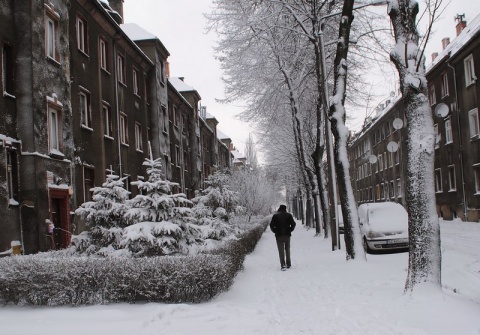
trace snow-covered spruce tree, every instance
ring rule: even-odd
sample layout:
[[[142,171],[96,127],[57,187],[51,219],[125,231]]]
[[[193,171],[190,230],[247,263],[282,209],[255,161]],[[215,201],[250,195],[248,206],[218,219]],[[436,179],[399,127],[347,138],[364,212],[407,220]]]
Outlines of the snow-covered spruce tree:
[[[124,216],[127,209],[126,201],[128,198],[129,193],[124,187],[124,179],[112,174],[107,176],[107,180],[103,183],[101,187],[95,187],[90,190],[93,191],[92,201],[84,203],[74,213],[80,216],[84,219],[89,230],[72,237],[72,247],[75,252],[85,252],[89,254],[96,253],[102,254],[119,248],[123,229],[127,224]]]
[[[194,217],[190,207],[193,203],[182,193],[172,194],[173,188],[179,184],[163,179],[161,159],[146,159],[143,165],[147,166],[148,180],[130,183],[137,186],[141,194],[128,201],[129,209],[126,214],[126,219],[132,224],[124,229],[121,245],[128,250],[135,256],[146,256],[179,254],[188,254],[190,246],[200,242],[198,226],[194,224]]]
[[[231,190],[229,184],[229,175],[223,171],[218,171],[207,177],[205,182],[207,188],[198,192],[196,197],[192,199],[194,206],[192,210],[196,218],[202,232],[202,236],[207,239],[220,240],[233,232],[234,228],[231,223],[231,219],[239,208],[238,203],[238,198],[237,193]]]
[[[398,71],[400,79],[400,88],[402,93],[407,124],[407,161],[406,198],[407,210],[409,217],[409,264],[405,290],[412,291],[414,287],[420,284],[429,284],[435,287],[441,287],[441,266],[440,231],[436,209],[436,203],[434,185],[434,159],[435,133],[431,109],[428,98],[427,82],[425,75],[425,59],[423,55],[423,49],[420,45],[416,19],[419,12],[419,3],[415,0],[389,0],[388,13],[391,19],[395,37],[396,45],[390,54],[392,60]],[[429,12],[434,15],[430,22],[434,21],[440,0],[433,0],[426,3],[431,6]]]

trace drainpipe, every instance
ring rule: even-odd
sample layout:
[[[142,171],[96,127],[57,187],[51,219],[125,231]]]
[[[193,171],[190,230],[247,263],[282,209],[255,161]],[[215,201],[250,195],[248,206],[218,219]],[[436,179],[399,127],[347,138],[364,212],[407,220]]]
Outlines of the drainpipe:
[[[462,135],[460,123],[460,113],[458,105],[459,100],[458,99],[458,93],[456,79],[456,71],[454,67],[447,61],[447,66],[452,69],[453,73],[454,80],[455,100],[456,110],[458,129],[459,150],[461,170],[462,193],[462,196],[464,208],[464,215],[465,221],[468,221],[468,213],[466,199],[465,186],[464,167],[463,152]]]

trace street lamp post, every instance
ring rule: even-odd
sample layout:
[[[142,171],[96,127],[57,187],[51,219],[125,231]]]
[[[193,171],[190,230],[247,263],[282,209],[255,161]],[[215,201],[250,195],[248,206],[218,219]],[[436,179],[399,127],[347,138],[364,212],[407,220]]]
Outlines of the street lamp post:
[[[319,39],[320,55],[322,66],[323,95],[325,119],[327,131],[326,145],[328,146],[328,155],[330,174],[334,209],[336,246],[340,247],[340,238],[338,222],[338,209],[336,177],[333,142],[330,118],[329,117],[329,109],[330,105],[328,88],[327,84],[325,50],[325,45],[323,33],[324,23],[325,19],[342,14],[340,11],[321,16],[319,20],[320,26]],[[356,6],[352,8],[355,10],[370,6],[379,6],[388,4],[388,0],[378,0]],[[332,235],[332,249],[334,246],[334,240]]]

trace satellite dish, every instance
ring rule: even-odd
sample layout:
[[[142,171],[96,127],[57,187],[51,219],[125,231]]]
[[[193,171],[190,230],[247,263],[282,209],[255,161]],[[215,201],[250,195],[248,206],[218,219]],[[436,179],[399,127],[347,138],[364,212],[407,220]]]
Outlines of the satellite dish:
[[[403,127],[403,123],[402,119],[399,118],[395,118],[393,121],[393,125],[394,129],[398,129],[397,130],[402,128]]]
[[[369,161],[371,164],[375,164],[377,161],[377,156],[373,155],[370,155],[369,157]]]
[[[398,144],[396,142],[392,141],[390,142],[389,142],[387,146],[387,150],[390,152],[396,152],[398,149]]]
[[[444,103],[439,103],[435,108],[434,112],[437,117],[443,117],[443,118],[447,116],[449,112],[449,106]]]

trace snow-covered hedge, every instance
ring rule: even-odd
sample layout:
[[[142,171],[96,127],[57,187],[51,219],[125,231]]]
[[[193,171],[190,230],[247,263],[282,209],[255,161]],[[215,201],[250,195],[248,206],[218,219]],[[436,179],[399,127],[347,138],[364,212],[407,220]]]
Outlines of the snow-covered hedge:
[[[209,300],[230,287],[236,274],[241,268],[246,254],[252,252],[268,224],[266,220],[244,233],[237,239],[226,242],[219,248],[208,253],[189,256],[168,256],[135,258],[121,257],[102,258],[98,257],[72,257],[57,253],[48,253],[35,255],[11,257],[0,259],[0,303],[8,303],[38,305],[83,305],[119,302],[148,301],[173,303],[184,302],[200,302]]]

